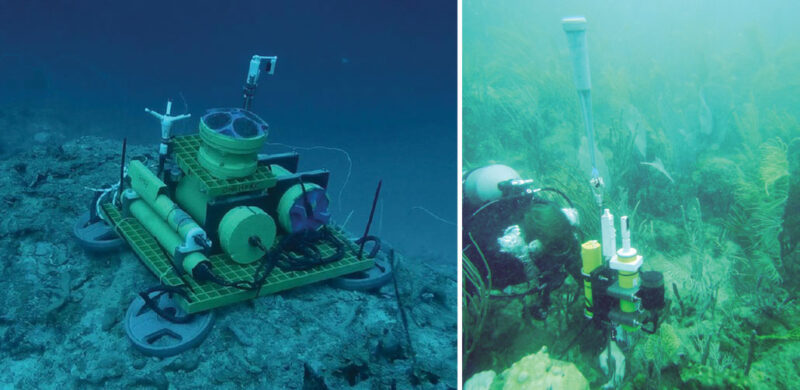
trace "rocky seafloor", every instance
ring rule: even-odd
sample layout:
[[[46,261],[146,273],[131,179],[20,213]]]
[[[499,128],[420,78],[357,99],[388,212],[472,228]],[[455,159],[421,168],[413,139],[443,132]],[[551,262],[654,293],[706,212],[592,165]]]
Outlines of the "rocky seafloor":
[[[306,389],[371,389],[398,388],[447,389],[456,387],[457,315],[455,264],[426,264],[398,255],[396,277],[406,312],[415,360],[405,341],[405,335],[392,282],[375,292],[356,292],[337,289],[324,282],[215,310],[216,322],[207,339],[200,346],[171,358],[147,357],[133,348],[122,326],[123,315],[138,292],[159,283],[128,248],[99,256],[85,252],[71,235],[74,218],[86,211],[93,195],[89,188],[104,187],[118,180],[121,142],[89,136],[67,141],[55,134],[36,134],[29,144],[0,156],[0,205],[4,215],[0,219],[0,270],[3,274],[0,298],[0,388],[146,388],[169,389],[217,388]],[[128,146],[128,157],[154,161],[155,146]]]

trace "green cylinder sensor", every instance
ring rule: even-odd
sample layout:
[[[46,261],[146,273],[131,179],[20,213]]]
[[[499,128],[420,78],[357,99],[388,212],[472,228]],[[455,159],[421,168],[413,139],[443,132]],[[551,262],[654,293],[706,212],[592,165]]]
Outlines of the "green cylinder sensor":
[[[251,175],[256,171],[258,164],[258,152],[267,140],[268,126],[265,121],[250,111],[238,108],[220,108],[210,110],[200,119],[199,132],[202,143],[198,151],[197,160],[205,169],[215,177],[220,179],[241,178]]]
[[[152,210],[157,216],[163,220],[185,241],[195,243],[198,239],[210,246],[205,231],[196,223],[194,219],[169,198],[166,193],[166,186],[152,171],[139,161],[135,160],[128,165],[128,174],[131,179],[131,187]]]
[[[142,225],[159,243],[166,251],[174,256],[178,253],[178,249],[184,245],[184,241],[173,228],[169,225],[142,199],[132,201],[129,205],[128,209],[132,216],[138,220]],[[191,275],[195,267],[201,263],[209,261],[202,252],[191,252],[186,255],[181,263],[175,265]]]
[[[248,206],[240,206],[232,209],[225,214],[219,224],[219,240],[223,250],[236,262],[242,264],[250,264],[263,256],[264,252],[251,242],[252,238],[257,238],[265,248],[269,248],[273,245],[276,235],[276,226],[272,217],[258,207]]]

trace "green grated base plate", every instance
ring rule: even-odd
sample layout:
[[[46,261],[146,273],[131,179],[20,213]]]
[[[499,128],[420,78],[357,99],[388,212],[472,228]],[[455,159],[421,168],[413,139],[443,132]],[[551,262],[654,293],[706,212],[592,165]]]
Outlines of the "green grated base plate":
[[[266,189],[274,186],[277,181],[276,177],[267,166],[259,165],[254,173],[244,178],[219,179],[214,177],[198,163],[196,156],[202,141],[199,135],[174,136],[172,143],[173,150],[178,164],[185,174],[199,178],[205,188],[207,195],[212,198],[223,195],[236,194]]]
[[[119,210],[110,204],[105,204],[103,210],[107,218],[114,226],[116,230],[132,248],[139,258],[162,283],[171,286],[181,286],[185,285],[172,268],[171,261],[152,235],[134,218],[123,218]],[[374,265],[374,260],[365,258],[360,260],[356,257],[358,248],[338,231],[334,230],[334,234],[347,246],[345,256],[342,260],[303,271],[285,272],[277,268],[271,272],[261,289],[259,297],[309,284],[368,269]],[[195,313],[236,303],[256,297],[256,291],[245,291],[230,287],[224,287],[211,283],[198,284],[190,275],[184,274],[184,279],[192,288],[187,290],[191,303],[178,297],[179,304],[188,313]],[[251,280],[258,262],[245,265],[235,263],[225,253],[209,257],[216,274],[228,281]],[[323,257],[332,254],[334,249],[328,243],[318,246]]]

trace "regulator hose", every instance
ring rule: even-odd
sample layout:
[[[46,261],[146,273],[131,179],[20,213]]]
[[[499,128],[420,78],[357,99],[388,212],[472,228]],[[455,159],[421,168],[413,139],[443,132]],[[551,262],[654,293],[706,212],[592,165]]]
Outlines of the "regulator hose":
[[[570,208],[574,208],[574,205],[570,199],[561,191],[555,188],[550,187],[546,187],[544,188],[540,188],[539,191],[550,192],[551,192],[555,193],[559,195],[569,204]]]

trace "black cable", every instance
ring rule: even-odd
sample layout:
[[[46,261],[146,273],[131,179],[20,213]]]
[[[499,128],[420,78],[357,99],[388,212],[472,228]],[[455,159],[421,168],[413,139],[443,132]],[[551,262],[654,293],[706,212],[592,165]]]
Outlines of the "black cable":
[[[284,271],[299,271],[334,262],[341,260],[345,254],[345,245],[334,235],[333,235],[328,227],[324,227],[316,231],[305,231],[293,233],[283,238],[276,247],[278,253],[277,266]],[[326,242],[335,248],[334,254],[327,257],[322,257],[317,244],[321,242]],[[296,256],[292,253],[299,253],[304,256]]]
[[[570,208],[574,208],[574,206],[571,200],[561,191],[557,189],[550,187],[546,187],[544,188],[540,188],[539,191],[552,192],[556,193],[562,197],[569,204]]]
[[[317,231],[303,231],[290,234],[283,238],[270,251],[266,248],[258,237],[254,236],[250,238],[250,244],[262,250],[266,254],[259,260],[259,264],[253,275],[253,280],[226,281],[213,273],[209,264],[201,263],[193,269],[193,277],[199,281],[208,281],[226,287],[231,287],[248,291],[256,290],[256,295],[260,295],[260,290],[269,275],[276,266],[285,271],[300,271],[341,260],[345,254],[345,246],[326,226]],[[327,257],[322,257],[318,246],[318,242],[327,242],[335,248],[335,252]],[[301,254],[301,256],[293,256],[292,252]],[[379,244],[375,245],[379,250]]]
[[[183,284],[185,286],[193,293],[195,292],[191,286],[183,276],[182,273],[178,268],[178,267],[173,260],[168,254],[164,248],[158,245],[158,247],[164,256],[168,261],[172,269]]]
[[[176,317],[175,315],[168,313],[159,307],[155,300],[159,298],[166,293],[171,294],[177,294],[183,297],[188,302],[192,302],[190,298],[186,292],[176,287],[163,285],[159,285],[148,289],[138,294],[143,300],[146,307],[147,307],[161,317],[173,323],[188,323],[192,321],[194,316],[192,313],[182,317]],[[149,295],[154,292],[160,292],[153,297]]]
[[[256,296],[260,296],[260,291],[268,276],[275,267],[276,263],[273,253],[265,247],[259,238],[254,236],[250,238],[251,245],[255,245],[266,254],[259,260],[259,265],[253,275],[253,280],[250,285],[252,287],[256,287]]]
[[[517,199],[531,198],[533,204],[546,204],[552,201],[534,196],[528,193],[524,193],[526,194],[521,194],[505,196],[499,199],[493,200],[486,203],[470,214],[466,222],[471,222],[477,215],[489,207],[493,205],[501,202],[505,202]]]
[[[116,195],[116,199],[120,199],[121,200],[124,189],[125,184],[124,179],[126,154],[127,146],[127,140],[126,136],[123,140],[120,168],[120,179],[119,183],[118,192]],[[112,203],[113,205],[113,200]]]
[[[275,267],[274,252],[266,249],[261,241],[256,235],[249,239],[250,244],[259,248],[265,253],[259,261],[259,265],[253,275],[254,279],[252,281],[246,280],[242,280],[231,282],[223,279],[215,274],[211,269],[210,264],[202,263],[198,264],[193,270],[193,277],[199,281],[208,281],[224,287],[230,287],[248,291],[257,291],[256,295],[259,295],[261,288],[267,277]]]
[[[642,324],[641,329],[645,332],[649,334],[654,334],[657,332],[659,324],[659,316],[657,311],[650,316],[649,315],[648,321],[646,321]],[[648,323],[646,322],[652,322],[653,326],[652,329],[647,329],[644,325]]]
[[[369,234],[369,232],[373,219],[380,193],[382,185],[382,180],[379,180],[373,200],[367,224],[365,228],[365,231],[362,237],[366,238]],[[362,241],[359,247],[359,252],[358,250],[357,258],[360,260],[362,257],[365,241]]]
[[[282,271],[294,271],[305,270],[318,266],[341,260],[345,254],[345,245],[326,226],[317,231],[303,231],[289,234],[270,250],[266,248],[258,237],[254,236],[250,238],[250,244],[261,249],[264,253],[253,275],[253,280],[226,281],[212,271],[210,262],[201,262],[192,271],[192,277],[199,282],[208,281],[224,287],[230,287],[248,291],[256,290],[256,296],[260,295],[260,290],[269,275],[277,265]],[[161,317],[173,323],[188,323],[193,319],[193,315],[177,317],[159,308],[155,300],[165,293],[181,295],[187,302],[191,302],[189,295],[183,290],[177,287],[163,285],[150,288],[139,293],[147,307]],[[317,245],[321,242],[326,242],[335,248],[334,254],[323,258]],[[367,236],[362,240],[376,243],[368,255],[373,258],[380,249],[380,240],[374,236]],[[176,265],[170,261],[174,271],[191,291],[191,286],[184,280]],[[304,256],[293,256],[292,252],[299,253]],[[150,297],[151,293],[159,291],[156,296]]]
[[[367,255],[367,258],[375,258],[380,250],[381,248],[381,239],[373,235],[369,235],[365,237],[361,237],[354,241],[355,244],[360,245],[363,243],[372,242],[374,243],[373,247]]]

